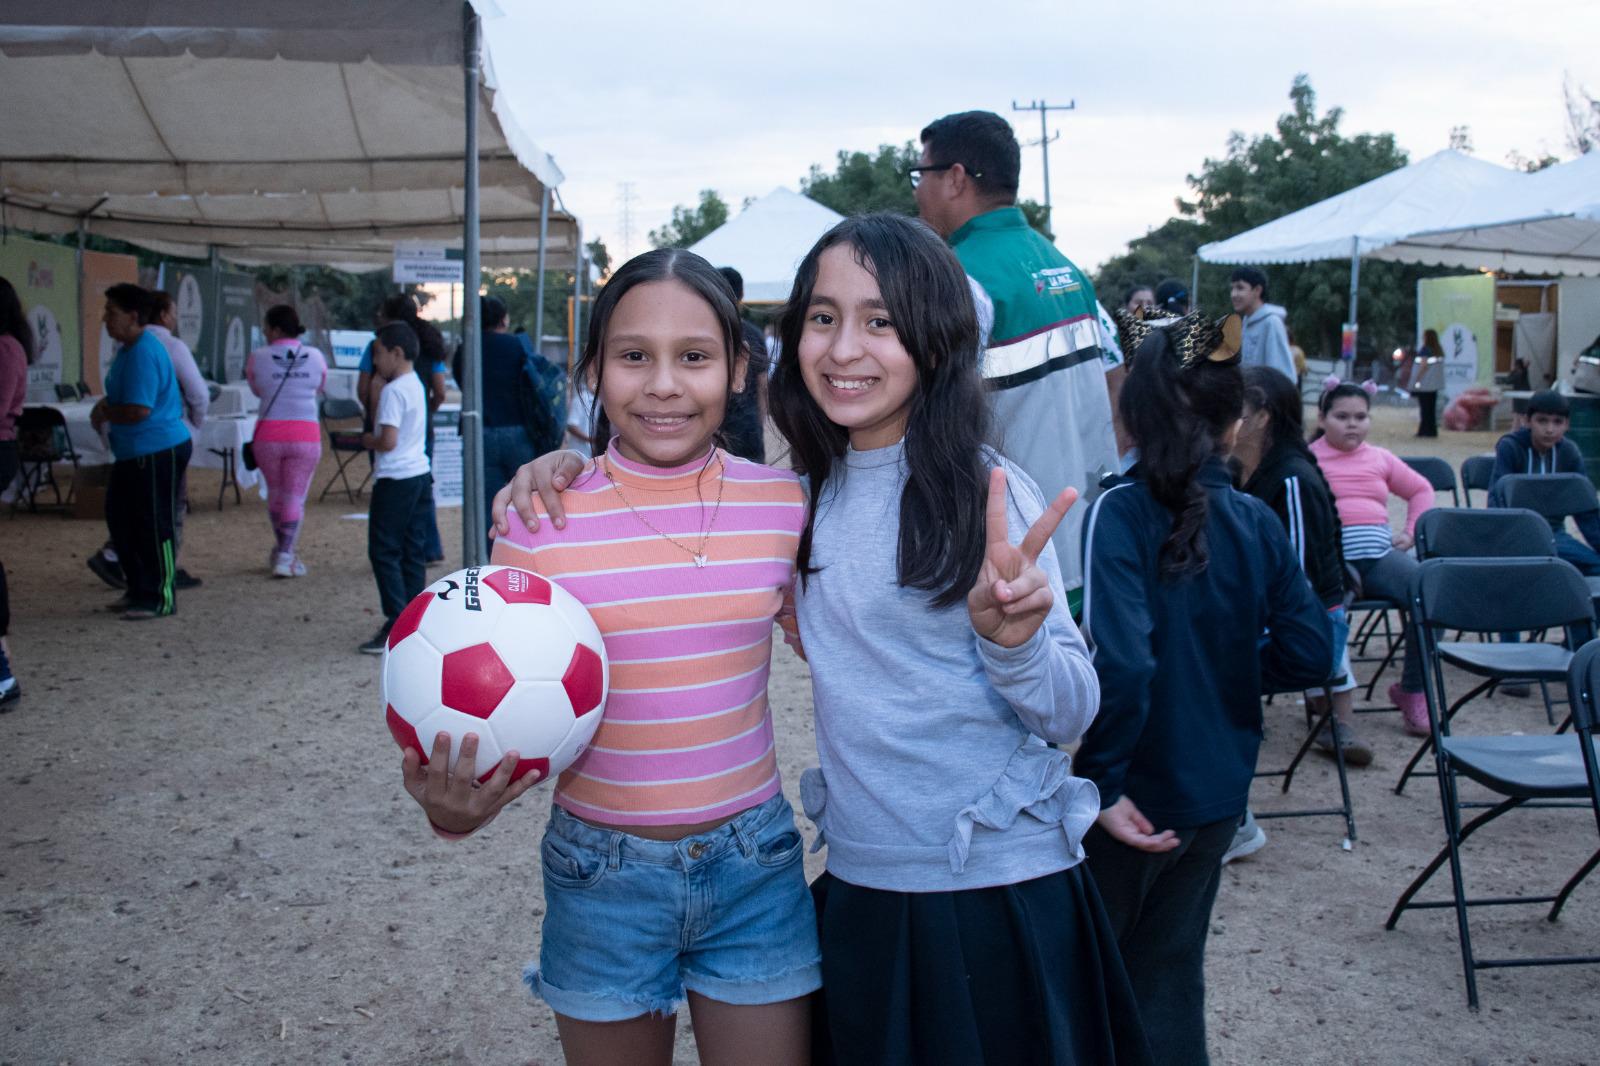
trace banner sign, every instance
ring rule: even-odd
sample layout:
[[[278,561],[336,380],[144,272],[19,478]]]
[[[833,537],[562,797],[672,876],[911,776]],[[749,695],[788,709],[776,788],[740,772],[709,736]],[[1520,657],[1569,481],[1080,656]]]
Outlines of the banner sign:
[[[393,279],[396,284],[448,283],[461,284],[464,276],[463,253],[460,249],[447,248],[443,243],[407,241],[397,243],[394,250]]]
[[[218,382],[232,383],[243,379],[245,360],[251,348],[250,340],[257,313],[254,278],[247,274],[222,272],[218,279],[220,303],[220,343],[212,364],[211,377]]]
[[[28,368],[26,399],[31,402],[55,401],[57,383],[76,384],[82,371],[82,354],[76,248],[21,238],[6,238],[0,245],[0,275],[10,281],[17,292],[34,335],[37,356]]]
[[[1418,347],[1425,331],[1431,329],[1437,332],[1444,351],[1446,397],[1453,398],[1472,385],[1492,382],[1495,315],[1495,278],[1487,273],[1463,276],[1425,279],[1418,281]]]
[[[434,501],[437,508],[462,506],[464,473],[463,442],[459,429],[460,413],[458,404],[446,404],[433,414],[434,440],[432,467]]]
[[[114,285],[124,283],[139,284],[138,261],[133,256],[85,250],[82,259],[82,285],[80,319],[82,346],[81,379],[94,394],[104,394],[104,380],[113,359],[116,345],[104,328],[103,317],[106,290]]]

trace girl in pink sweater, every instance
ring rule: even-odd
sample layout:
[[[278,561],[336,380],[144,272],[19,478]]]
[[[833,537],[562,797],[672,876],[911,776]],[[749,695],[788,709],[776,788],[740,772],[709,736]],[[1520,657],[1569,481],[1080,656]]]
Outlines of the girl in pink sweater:
[[[1429,483],[1390,451],[1365,442],[1370,429],[1370,394],[1354,383],[1338,383],[1327,389],[1319,399],[1319,437],[1309,446],[1331,488],[1341,523],[1344,558],[1360,575],[1364,595],[1405,605],[1411,579],[1419,564],[1411,553],[1416,519],[1433,505],[1433,491]],[[1429,727],[1422,687],[1422,663],[1409,642],[1404,651],[1402,679],[1387,690],[1391,701],[1402,710],[1406,732],[1427,736]],[[1391,494],[1407,500],[1407,514],[1403,530],[1392,530],[1388,517],[1388,501]]]

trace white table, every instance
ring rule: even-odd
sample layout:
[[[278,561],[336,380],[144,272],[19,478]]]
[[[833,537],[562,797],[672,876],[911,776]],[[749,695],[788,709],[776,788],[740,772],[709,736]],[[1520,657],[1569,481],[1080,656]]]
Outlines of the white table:
[[[210,404],[208,410],[208,418],[241,416],[259,410],[259,399],[252,391],[247,381],[240,381],[219,385],[219,394]]]
[[[257,420],[254,416],[245,415],[237,417],[211,417],[193,436],[193,450],[190,461],[191,466],[222,470],[222,476],[218,499],[218,510],[222,508],[226,490],[231,485],[234,489],[236,502],[241,502],[240,488],[253,488],[261,481],[259,471],[245,469],[239,457],[245,443],[253,438]]]
[[[354,369],[329,368],[324,387],[324,397],[339,399],[353,399],[365,406],[365,400],[357,394],[359,371]]]
[[[90,415],[99,399],[95,398],[68,402],[52,402],[30,406],[43,406],[53,408],[62,414],[67,426],[69,438],[74,449],[78,453],[78,466],[91,466],[108,465],[112,461],[108,439],[100,430],[96,430],[92,425]]]

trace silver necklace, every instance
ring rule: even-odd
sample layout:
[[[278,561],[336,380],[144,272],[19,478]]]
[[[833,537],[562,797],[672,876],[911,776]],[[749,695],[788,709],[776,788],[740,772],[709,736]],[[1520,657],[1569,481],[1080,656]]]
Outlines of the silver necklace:
[[[654,533],[690,555],[696,568],[704,568],[707,564],[706,547],[720,509],[724,483],[725,465],[714,449],[713,454],[719,465],[717,498],[709,521],[700,535],[697,549],[692,549],[675,538],[656,527],[628,501],[618,481],[612,472],[610,458],[606,456],[603,468],[608,480],[621,501],[638,520]],[[711,463],[708,457],[707,466]]]

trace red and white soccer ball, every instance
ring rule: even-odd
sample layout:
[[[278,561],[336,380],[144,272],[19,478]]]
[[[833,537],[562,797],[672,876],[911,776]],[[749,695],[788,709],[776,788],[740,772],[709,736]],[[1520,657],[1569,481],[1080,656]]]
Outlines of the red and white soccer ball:
[[[480,737],[475,769],[480,780],[488,779],[508,750],[520,754],[513,779],[535,772],[541,781],[567,768],[585,749],[600,722],[610,679],[602,637],[584,606],[568,592],[539,575],[507,566],[484,566],[457,571],[434,582],[404,609],[390,631],[382,667],[382,695],[388,727],[401,748],[415,748],[427,763],[437,732],[450,733],[452,767],[459,756],[462,738],[470,731]]]

